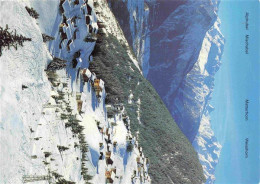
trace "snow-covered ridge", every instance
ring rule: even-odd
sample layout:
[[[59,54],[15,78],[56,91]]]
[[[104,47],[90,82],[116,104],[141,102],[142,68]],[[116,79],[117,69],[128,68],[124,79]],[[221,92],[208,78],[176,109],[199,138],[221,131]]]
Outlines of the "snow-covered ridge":
[[[141,71],[137,60],[133,54],[132,54],[128,43],[124,36],[123,32],[114,15],[109,8],[108,4],[106,0],[101,0],[97,2],[97,6],[95,7],[96,11],[101,13],[99,17],[98,15],[100,21],[106,24],[105,34],[111,34],[117,38],[120,42],[120,43],[125,45],[126,47],[127,52],[129,56],[135,65],[139,70],[142,74],[142,71]]]
[[[224,38],[219,28],[221,22],[217,17],[218,1],[213,1],[209,6],[202,5],[207,2],[196,2],[194,1],[181,6],[167,18],[157,31],[155,31],[155,36],[163,37],[161,43],[150,46],[152,47],[159,48],[164,45],[174,49],[174,53],[168,49],[160,52],[165,53],[171,52],[164,61],[159,63],[155,60],[150,63],[150,70],[148,76],[155,87],[158,85],[159,90],[164,90],[166,93],[162,91],[160,95],[164,100],[178,125],[189,139],[198,153],[200,161],[204,170],[204,174],[207,179],[206,183],[213,183],[215,179],[214,174],[215,169],[219,156],[221,148],[210,126],[209,105],[214,86],[214,76],[221,64],[221,59],[224,43]],[[165,80],[174,79],[163,84],[165,87],[161,88],[158,82],[165,79],[159,77],[157,72],[161,72],[162,77],[166,72],[170,75]],[[182,8],[190,9],[190,12],[195,11],[201,13],[181,13]],[[196,8],[200,3],[203,7]],[[164,30],[168,34],[161,34]],[[168,62],[173,58],[174,62]],[[169,34],[176,34],[174,37]],[[155,52],[160,50],[152,50]],[[169,86],[169,90],[165,89]],[[197,49],[200,44],[202,45]]]
[[[221,59],[224,43],[224,38],[219,29],[220,21],[218,18],[217,20],[211,28],[206,34],[196,63],[194,64],[192,69],[184,77],[182,84],[175,94],[174,101],[172,105],[173,115],[177,121],[183,122],[180,126],[188,132],[186,132],[189,136],[189,130],[184,128],[189,124],[184,122],[192,121],[198,123],[198,132],[195,137],[192,143],[199,155],[199,158],[204,170],[204,173],[207,179],[207,183],[213,183],[215,179],[214,174],[215,169],[219,156],[221,148],[210,126],[210,117],[209,113],[212,108],[210,105],[210,101],[214,86],[214,76],[221,64]],[[190,127],[190,131],[194,132],[197,127],[197,125],[193,125],[193,127]]]
[[[204,170],[204,173],[207,179],[207,184],[214,183],[215,178],[214,174],[216,165],[217,165],[222,146],[220,145],[215,136],[210,124],[210,113],[214,108],[210,105],[210,101],[214,88],[214,75],[218,70],[221,64],[221,59],[224,43],[224,38],[219,28],[220,22],[219,18],[217,20],[209,31],[206,33],[197,63],[194,66],[187,78],[194,78],[193,75],[201,76],[200,79],[195,78],[203,85],[197,91],[195,99],[200,105],[201,110],[200,112],[201,118],[198,132],[192,144],[198,153],[199,154],[199,158]],[[195,86],[200,86],[198,85],[192,85]]]
[[[138,63],[142,70],[144,76],[146,77],[148,72],[149,67],[149,63],[148,63],[150,55],[150,37],[149,32],[150,34],[148,19],[149,21],[149,8],[145,2],[144,0],[127,0],[129,1],[122,0],[122,2],[120,1],[116,1],[111,0],[107,1],[109,2],[111,9],[115,15],[118,15],[116,17],[119,21],[122,29],[130,33],[131,38],[126,37],[130,43],[129,43],[133,49],[135,53]],[[129,12],[127,13],[128,17],[124,17],[121,12],[125,12],[125,11]],[[125,4],[126,8],[120,9],[117,7],[121,7],[122,3]],[[129,22],[124,22],[124,21],[128,21]],[[115,6],[116,8],[113,7]]]
[[[88,1],[87,5],[83,0],[75,1],[65,0],[61,4],[64,9],[65,20],[58,12],[59,4],[55,1],[48,1],[52,6],[52,10],[56,11],[56,17],[50,17],[44,8],[47,2],[26,2],[26,6],[33,6],[40,15],[40,19],[36,21],[30,17],[24,8],[25,4],[21,2],[12,3],[12,9],[6,7],[11,5],[7,3],[1,3],[1,10],[8,9],[9,18],[18,11],[16,18],[20,24],[12,24],[12,19],[5,19],[1,26],[8,24],[11,29],[17,29],[24,35],[32,38],[32,43],[26,43],[19,51],[10,50],[4,52],[1,58],[6,63],[1,62],[1,78],[1,135],[0,139],[1,147],[1,169],[0,181],[4,183],[21,183],[25,181],[40,181],[36,183],[59,182],[71,181],[77,183],[83,183],[87,182],[98,183],[150,183],[148,172],[149,162],[142,152],[142,148],[138,144],[138,138],[132,137],[130,130],[130,121],[121,104],[105,104],[105,89],[101,79],[97,80],[96,76],[87,69],[89,62],[93,62],[91,55],[96,42],[83,42],[84,38],[90,34],[90,24],[93,29],[93,34],[97,34],[97,19],[94,9],[94,1]],[[55,72],[47,71],[47,76],[43,70],[54,56],[68,61],[66,68]],[[48,48],[42,43],[41,32],[51,35],[56,39],[49,42]],[[87,26],[84,18],[78,18],[87,14],[90,18],[90,22]],[[77,60],[76,67],[70,64],[73,59]],[[28,88],[21,89],[22,83]],[[77,16],[76,21],[72,21],[74,16]],[[87,6],[92,8],[90,13]],[[75,58],[75,52],[79,53]],[[52,27],[42,27],[43,25]],[[67,38],[63,39],[65,34]],[[2,81],[5,77],[6,81]]]
[[[218,161],[220,154],[222,146],[219,144],[211,128],[210,122],[210,118],[209,114],[203,114],[203,115],[198,133],[193,143],[193,145],[197,152],[204,171],[204,174],[207,179],[207,184],[213,184],[215,180],[215,178],[214,174],[215,168],[218,163]]]
[[[171,90],[166,90],[168,94],[161,94],[172,115],[179,126],[192,143],[199,156],[200,161],[202,165],[207,182],[205,183],[213,183],[215,179],[214,174],[215,169],[219,156],[221,148],[213,132],[210,127],[210,120],[209,111],[210,101],[214,86],[214,76],[221,64],[221,59],[224,43],[224,38],[219,29],[220,20],[216,18],[216,21],[205,34],[202,41],[200,50],[190,53],[191,50],[196,48],[185,49],[177,55],[177,60],[183,60],[175,66],[171,62],[167,63],[157,64],[160,66],[154,68],[153,72],[166,72],[173,75],[175,80],[164,83],[164,86],[170,85]],[[188,62],[189,68],[187,73],[185,73],[185,66],[184,62]],[[153,77],[155,88],[156,85],[160,86],[159,81],[164,80],[162,79],[157,81]],[[189,38],[195,42],[193,36],[190,32]],[[180,43],[184,45],[189,43],[189,39],[185,42]],[[181,80],[180,84],[176,85],[178,80]],[[173,68],[178,72],[172,72]],[[178,38],[176,38],[176,43],[178,42]],[[189,56],[191,53],[194,56]],[[193,31],[197,32],[195,28]],[[198,55],[196,59],[196,52]]]

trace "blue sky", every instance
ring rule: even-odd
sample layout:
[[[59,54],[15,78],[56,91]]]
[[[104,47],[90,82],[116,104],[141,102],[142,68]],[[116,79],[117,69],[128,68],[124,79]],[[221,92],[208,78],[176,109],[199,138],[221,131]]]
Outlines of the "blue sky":
[[[252,184],[259,183],[259,177],[260,173],[259,166],[259,155],[260,131],[259,126],[260,122],[259,115],[259,97],[260,77],[259,70],[260,66],[259,61],[259,9],[259,2],[255,0],[239,1],[229,1],[225,0],[220,3],[219,15],[222,23],[220,28],[226,40],[225,44],[224,53],[222,57],[222,65],[216,75],[215,82],[215,87],[211,104],[216,108],[211,114],[211,119],[212,127],[217,138],[223,146],[219,162],[215,171],[216,180],[215,184]],[[245,122],[245,100],[249,99],[249,119]],[[245,55],[245,35],[249,34],[249,54]],[[245,13],[249,11],[249,30],[245,29]],[[248,138],[248,158],[245,158],[245,139]]]

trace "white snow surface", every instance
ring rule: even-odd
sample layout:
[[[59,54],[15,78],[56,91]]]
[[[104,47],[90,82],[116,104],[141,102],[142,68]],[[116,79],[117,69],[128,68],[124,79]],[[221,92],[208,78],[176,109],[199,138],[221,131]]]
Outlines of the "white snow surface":
[[[1,101],[0,112],[0,163],[1,167],[0,176],[0,183],[20,183],[23,175],[30,172],[46,173],[43,165],[34,164],[31,159],[34,135],[30,132],[30,128],[36,130],[40,121],[42,106],[48,99],[50,92],[50,86],[44,72],[47,61],[51,59],[45,46],[42,41],[41,31],[37,25],[35,20],[32,19],[24,8],[25,4],[21,2],[5,1],[0,1],[0,7],[1,17],[0,22],[0,26],[5,27],[7,23],[10,30],[16,30],[17,34],[21,34],[27,37],[32,38],[32,42],[25,42],[23,47],[18,46],[18,49],[10,48],[10,50],[4,49],[3,54],[0,58],[1,62],[0,63],[0,97]],[[28,88],[22,91],[22,85],[26,85]]]

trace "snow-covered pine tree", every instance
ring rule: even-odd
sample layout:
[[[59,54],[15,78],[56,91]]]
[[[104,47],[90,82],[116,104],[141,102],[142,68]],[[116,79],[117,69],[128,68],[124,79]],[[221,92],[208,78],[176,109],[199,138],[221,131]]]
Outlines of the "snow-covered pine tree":
[[[2,50],[4,47],[8,47],[6,48],[10,49],[10,47],[14,47],[17,51],[17,47],[18,45],[23,46],[23,42],[26,41],[31,41],[31,38],[27,38],[21,35],[16,34],[16,30],[15,30],[13,35],[13,31],[10,32],[7,24],[5,28],[0,27],[0,57],[2,54]]]
[[[31,17],[35,18],[36,19],[40,18],[39,17],[39,14],[36,12],[37,11],[32,8],[30,8],[26,6],[25,8]]]
[[[52,71],[59,70],[66,67],[66,62],[68,62],[59,58],[54,57],[54,58],[49,64],[47,67],[47,71]]]
[[[44,42],[50,41],[55,39],[53,38],[55,37],[52,37],[48,35],[43,33],[42,35],[43,41]]]

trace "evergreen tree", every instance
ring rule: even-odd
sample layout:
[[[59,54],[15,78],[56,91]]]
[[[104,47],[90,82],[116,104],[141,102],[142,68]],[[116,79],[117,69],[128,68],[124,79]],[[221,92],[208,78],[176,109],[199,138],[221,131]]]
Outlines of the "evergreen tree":
[[[66,67],[66,62],[68,62],[59,58],[57,58],[55,57],[49,64],[47,67],[47,71],[53,71],[62,69]]]
[[[14,47],[17,51],[17,47],[18,45],[23,46],[23,42],[26,41],[31,41],[31,38],[27,38],[21,35],[16,34],[16,29],[13,34],[13,31],[9,32],[9,29],[7,24],[5,29],[1,27],[0,28],[0,56],[2,55],[2,51],[3,47],[8,47],[6,48],[10,49],[10,47]]]
[[[131,143],[127,145],[127,150],[126,148],[127,152],[132,152],[134,147],[132,143]]]
[[[37,11],[32,8],[30,8],[26,6],[25,8],[29,14],[31,16],[36,19],[40,18],[39,17],[39,14],[36,12]]]
[[[45,42],[49,41],[54,40],[54,37],[52,37],[46,34],[42,34],[43,42]]]

